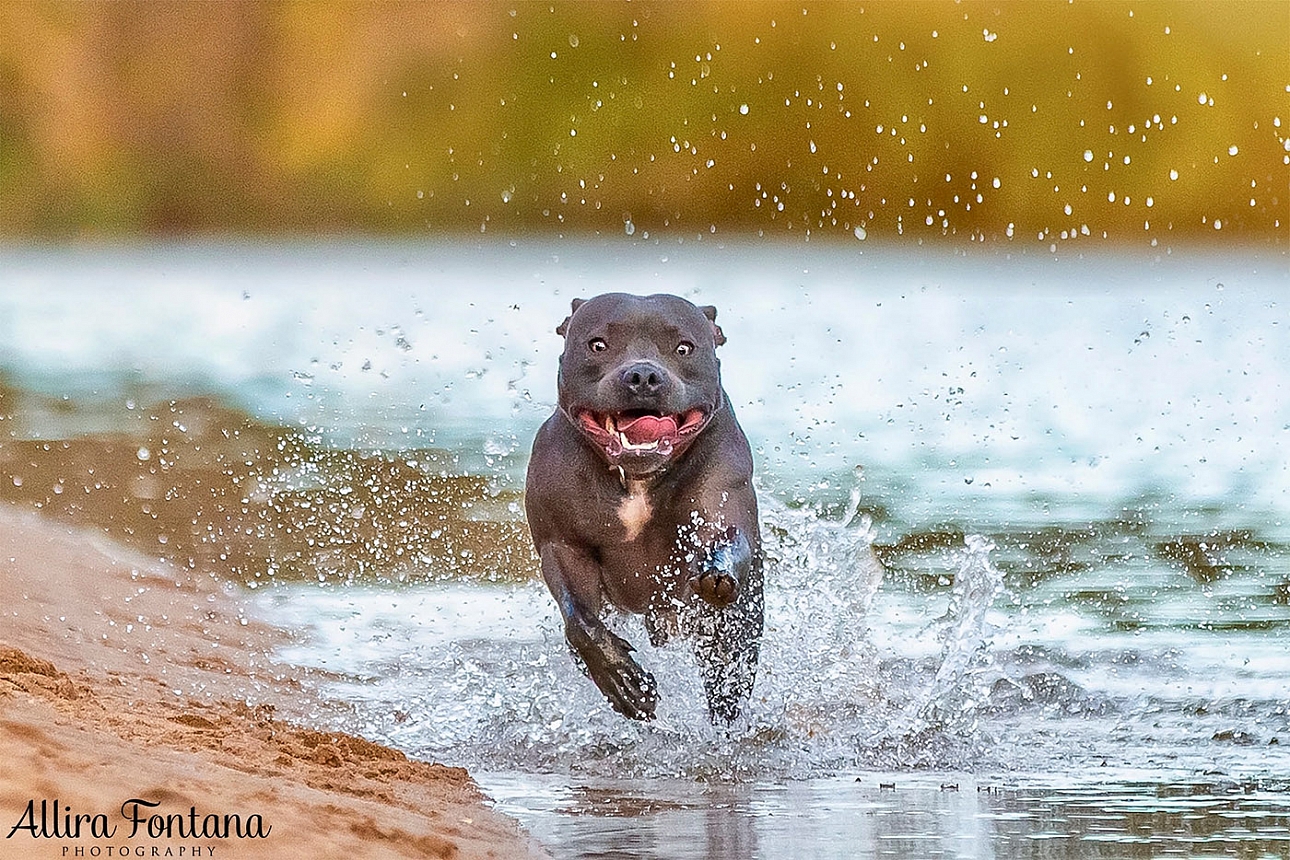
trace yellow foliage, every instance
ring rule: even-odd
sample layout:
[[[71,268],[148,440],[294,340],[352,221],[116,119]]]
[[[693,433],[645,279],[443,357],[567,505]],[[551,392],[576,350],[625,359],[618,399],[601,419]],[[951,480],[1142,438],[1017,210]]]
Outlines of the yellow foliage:
[[[927,2],[821,3],[20,3],[0,4],[0,233],[11,237],[329,230],[416,233],[540,230],[659,233],[841,237],[1147,241],[1180,237],[1284,243],[1290,203],[1290,3],[1286,2]]]

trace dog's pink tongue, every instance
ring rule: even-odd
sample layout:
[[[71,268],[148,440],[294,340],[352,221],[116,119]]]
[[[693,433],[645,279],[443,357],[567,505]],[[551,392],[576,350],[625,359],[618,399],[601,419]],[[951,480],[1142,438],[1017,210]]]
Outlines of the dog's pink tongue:
[[[676,439],[677,433],[677,424],[673,417],[661,417],[646,415],[637,418],[618,422],[617,429],[626,436],[630,443],[636,445],[653,442],[666,438]]]

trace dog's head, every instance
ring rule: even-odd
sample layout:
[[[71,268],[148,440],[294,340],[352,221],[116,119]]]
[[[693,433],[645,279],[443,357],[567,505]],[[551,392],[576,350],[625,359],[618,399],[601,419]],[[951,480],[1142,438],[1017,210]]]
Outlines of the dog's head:
[[[621,467],[626,475],[642,477],[658,472],[679,457],[708,424],[723,402],[716,347],[725,342],[713,307],[699,307],[679,297],[668,295],[637,296],[614,293],[572,302],[572,312],[555,331],[565,338],[558,383],[560,408],[610,466]]]

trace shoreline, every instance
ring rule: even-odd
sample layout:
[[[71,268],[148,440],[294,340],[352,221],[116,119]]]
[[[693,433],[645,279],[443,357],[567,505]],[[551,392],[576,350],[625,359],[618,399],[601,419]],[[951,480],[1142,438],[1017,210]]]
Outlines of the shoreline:
[[[311,728],[310,717],[329,707],[305,692],[298,670],[273,663],[269,654],[289,634],[248,617],[241,592],[216,576],[144,557],[96,532],[62,525],[12,506],[0,504],[0,588],[9,597],[0,609],[0,857],[60,857],[63,849],[152,855],[269,859],[310,856],[383,857],[543,857],[547,854],[515,821],[493,810],[465,769],[409,760],[403,753],[359,738]]]

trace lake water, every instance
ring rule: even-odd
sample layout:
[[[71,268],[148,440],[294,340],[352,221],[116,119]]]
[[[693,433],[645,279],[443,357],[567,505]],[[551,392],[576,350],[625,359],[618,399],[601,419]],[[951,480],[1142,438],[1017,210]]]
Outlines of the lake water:
[[[534,241],[475,244],[204,245],[82,250],[0,250],[0,496],[98,526],[178,562],[212,568],[256,590],[265,616],[297,633],[279,659],[309,668],[337,726],[472,771],[493,797],[563,857],[1019,857],[1290,856],[1290,261],[1276,253],[1067,254],[846,245]],[[553,604],[533,575],[518,502],[529,441],[554,402],[555,332],[571,298],[611,290],[676,293],[720,308],[724,382],[756,453],[770,563],[763,668],[746,715],[728,731],[708,725],[694,667],[682,642],[652,650],[635,618],[614,619],[663,687],[658,719],[645,726],[617,718],[570,660]],[[70,505],[71,463],[97,462],[99,481]]]

